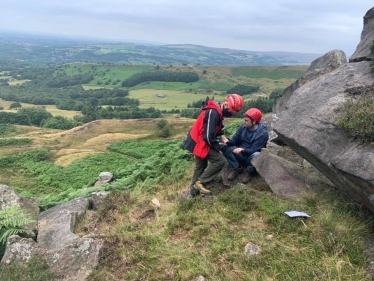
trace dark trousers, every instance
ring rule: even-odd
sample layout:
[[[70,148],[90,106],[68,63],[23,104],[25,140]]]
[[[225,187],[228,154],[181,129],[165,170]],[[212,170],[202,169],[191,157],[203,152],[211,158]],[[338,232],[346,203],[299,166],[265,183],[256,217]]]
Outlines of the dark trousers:
[[[211,148],[206,158],[200,158],[195,156],[195,166],[193,176],[191,182],[191,186],[198,180],[204,184],[205,184],[213,180],[220,172],[226,164],[226,160],[223,154],[215,149]]]
[[[233,150],[237,148],[236,146],[229,146],[231,147],[227,147],[226,152],[223,154],[231,168],[234,170],[240,167],[241,166],[245,168],[252,174],[256,171],[254,166],[253,166],[251,162],[254,158],[260,154],[260,152],[255,152],[251,155],[247,155],[241,154],[243,153],[237,154],[233,153]]]

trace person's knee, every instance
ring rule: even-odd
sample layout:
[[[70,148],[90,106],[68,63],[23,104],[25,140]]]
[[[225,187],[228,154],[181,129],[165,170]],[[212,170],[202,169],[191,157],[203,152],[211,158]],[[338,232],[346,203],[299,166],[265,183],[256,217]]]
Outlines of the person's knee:
[[[250,157],[250,161],[251,161],[256,157],[261,154],[259,153],[261,152],[254,152]]]
[[[237,148],[236,146],[228,146],[226,149],[226,153],[230,153],[233,154],[233,150]]]
[[[225,166],[227,162],[226,159],[227,158],[222,157],[224,158],[220,158],[218,162],[217,160],[217,165],[218,165],[223,168],[223,166]]]

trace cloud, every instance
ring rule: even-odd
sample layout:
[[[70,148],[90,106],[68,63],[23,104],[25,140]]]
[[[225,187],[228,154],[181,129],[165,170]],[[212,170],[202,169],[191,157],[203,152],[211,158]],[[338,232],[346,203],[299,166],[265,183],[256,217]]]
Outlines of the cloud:
[[[341,49],[350,57],[359,42],[363,24],[363,16],[372,6],[372,1],[364,0],[355,1],[329,0],[300,1],[292,0],[264,0],[260,1],[236,0],[225,1],[221,0],[156,0],[139,0],[135,1],[107,0],[56,1],[38,0],[16,0],[3,2],[0,12],[0,26],[9,30],[26,31],[133,41],[149,41],[164,44],[196,44],[215,47],[260,51],[287,51],[325,53],[333,49]]]

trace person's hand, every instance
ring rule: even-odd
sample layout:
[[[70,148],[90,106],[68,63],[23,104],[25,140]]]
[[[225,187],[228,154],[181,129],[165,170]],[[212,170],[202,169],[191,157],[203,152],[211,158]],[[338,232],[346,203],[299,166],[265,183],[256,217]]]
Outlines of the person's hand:
[[[222,143],[226,143],[230,140],[227,138],[223,135],[220,136],[220,140]]]
[[[234,152],[232,153],[239,154],[244,151],[244,148],[236,148],[232,151]]]
[[[225,144],[220,144],[219,149],[222,153],[225,153],[227,148],[227,145]]]

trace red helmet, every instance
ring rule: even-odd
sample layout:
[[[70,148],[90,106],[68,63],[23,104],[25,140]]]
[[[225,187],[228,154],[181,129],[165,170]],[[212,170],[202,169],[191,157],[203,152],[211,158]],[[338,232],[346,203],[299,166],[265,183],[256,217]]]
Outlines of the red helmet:
[[[256,108],[252,108],[248,109],[245,113],[245,116],[248,116],[249,117],[258,123],[261,121],[262,115],[261,111]]]
[[[228,105],[228,109],[232,114],[236,114],[242,109],[243,105],[243,100],[241,96],[237,94],[230,94],[224,99],[226,100]]]

